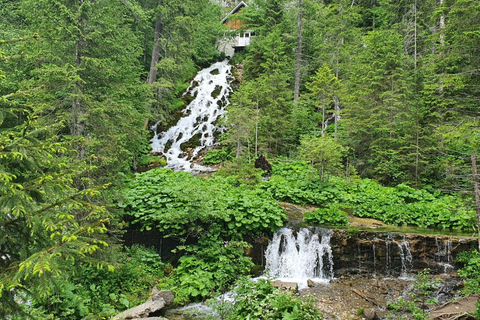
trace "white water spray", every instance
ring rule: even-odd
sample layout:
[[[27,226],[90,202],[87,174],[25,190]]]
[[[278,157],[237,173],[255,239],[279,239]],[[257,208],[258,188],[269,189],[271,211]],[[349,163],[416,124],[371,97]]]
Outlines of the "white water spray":
[[[276,233],[268,246],[265,254],[266,260],[266,270],[270,276],[283,281],[290,281],[299,283],[301,289],[308,279],[315,281],[327,281],[333,278],[334,274],[333,267],[333,259],[332,250],[330,244],[331,230],[320,228],[313,229],[303,228],[297,232],[291,229],[283,228]]]
[[[157,124],[151,128],[156,134],[150,142],[154,152],[165,155],[167,162],[167,167],[177,171],[181,170],[191,172],[210,171],[210,168],[192,164],[192,159],[197,156],[201,150],[214,145],[214,132],[223,130],[215,126],[215,122],[219,117],[225,113],[224,109],[229,103],[228,99],[231,89],[229,84],[231,79],[231,68],[226,59],[225,61],[216,63],[209,67],[200,71],[192,81],[185,94],[189,94],[195,98],[183,111],[184,116],[176,124],[167,131],[160,134],[157,133]],[[189,155],[182,149],[182,144],[188,141],[194,137],[199,137],[199,144]]]

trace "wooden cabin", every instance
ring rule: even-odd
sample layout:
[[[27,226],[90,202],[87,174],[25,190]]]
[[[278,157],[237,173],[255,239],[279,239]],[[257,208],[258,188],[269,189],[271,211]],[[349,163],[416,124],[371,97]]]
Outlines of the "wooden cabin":
[[[256,36],[253,30],[248,30],[242,25],[242,21],[238,18],[237,14],[241,12],[242,8],[246,7],[247,5],[244,1],[240,1],[235,7],[235,8],[224,17],[221,22],[226,25],[228,30],[225,34],[224,38],[220,41],[219,46],[219,50],[225,53],[226,57],[232,57],[236,51],[242,50],[246,46],[250,45],[252,37]]]

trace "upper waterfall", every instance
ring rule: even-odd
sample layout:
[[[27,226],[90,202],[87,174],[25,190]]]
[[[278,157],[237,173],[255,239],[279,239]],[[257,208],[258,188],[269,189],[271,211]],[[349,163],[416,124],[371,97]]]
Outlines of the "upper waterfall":
[[[161,153],[166,157],[167,163],[167,167],[177,171],[181,170],[191,172],[206,171],[210,169],[196,164],[192,164],[192,160],[201,150],[214,144],[214,132],[223,129],[216,127],[215,122],[221,115],[225,113],[224,108],[229,104],[228,97],[231,92],[230,82],[232,78],[231,73],[231,67],[226,59],[225,61],[215,63],[208,68],[201,70],[191,82],[189,87],[184,95],[190,94],[195,99],[182,111],[184,115],[176,124],[167,131],[159,134],[157,131],[157,125],[152,126],[152,130],[156,133],[150,143],[154,152]],[[194,137],[198,137],[199,141],[199,145],[191,152],[187,153],[182,148],[182,144],[192,139]]]

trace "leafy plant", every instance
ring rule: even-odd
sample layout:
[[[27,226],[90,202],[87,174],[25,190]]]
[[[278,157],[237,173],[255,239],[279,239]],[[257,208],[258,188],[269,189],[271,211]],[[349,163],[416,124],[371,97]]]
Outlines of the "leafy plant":
[[[204,235],[219,235],[226,239],[232,238],[240,239],[247,235],[252,236],[270,234],[283,225],[286,218],[284,211],[269,194],[260,189],[252,189],[245,186],[237,187],[231,184],[231,180],[218,177],[211,179],[203,179],[184,172],[173,172],[168,169],[155,169],[138,175],[132,180],[128,182],[124,192],[124,203],[120,204],[125,210],[129,219],[147,229],[156,228],[165,234],[179,236],[193,235],[197,237]]]
[[[348,225],[348,217],[346,213],[340,208],[339,204],[332,204],[325,208],[319,208],[313,211],[309,212],[304,215],[304,221],[309,224],[314,225],[322,225],[341,226]]]
[[[80,319],[88,316],[88,319],[101,319],[112,316],[120,311],[143,302],[147,295],[156,284],[161,285],[166,280],[164,270],[165,264],[161,262],[160,256],[154,250],[139,246],[134,246],[123,251],[118,247],[108,250],[108,258],[114,269],[98,268],[94,265],[82,263],[77,265],[69,276],[63,277],[54,295],[47,297],[37,297],[32,299],[31,308],[44,310],[48,314],[53,315],[58,319]]]
[[[182,256],[179,261],[179,265],[175,270],[173,278],[177,286],[176,295],[176,301],[179,303],[185,303],[191,301],[200,301],[212,296],[214,292],[219,290],[223,293],[240,276],[249,274],[251,269],[254,265],[250,258],[245,256],[245,251],[252,247],[245,242],[231,241],[227,242],[220,239],[214,241],[202,239],[198,245],[193,245],[186,248],[186,255]]]

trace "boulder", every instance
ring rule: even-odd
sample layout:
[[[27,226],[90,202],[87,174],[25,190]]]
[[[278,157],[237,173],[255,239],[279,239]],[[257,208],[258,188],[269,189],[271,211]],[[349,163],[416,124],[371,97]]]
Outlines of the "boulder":
[[[310,288],[315,286],[315,284],[313,280],[309,279],[307,281],[307,286],[310,287]]]

